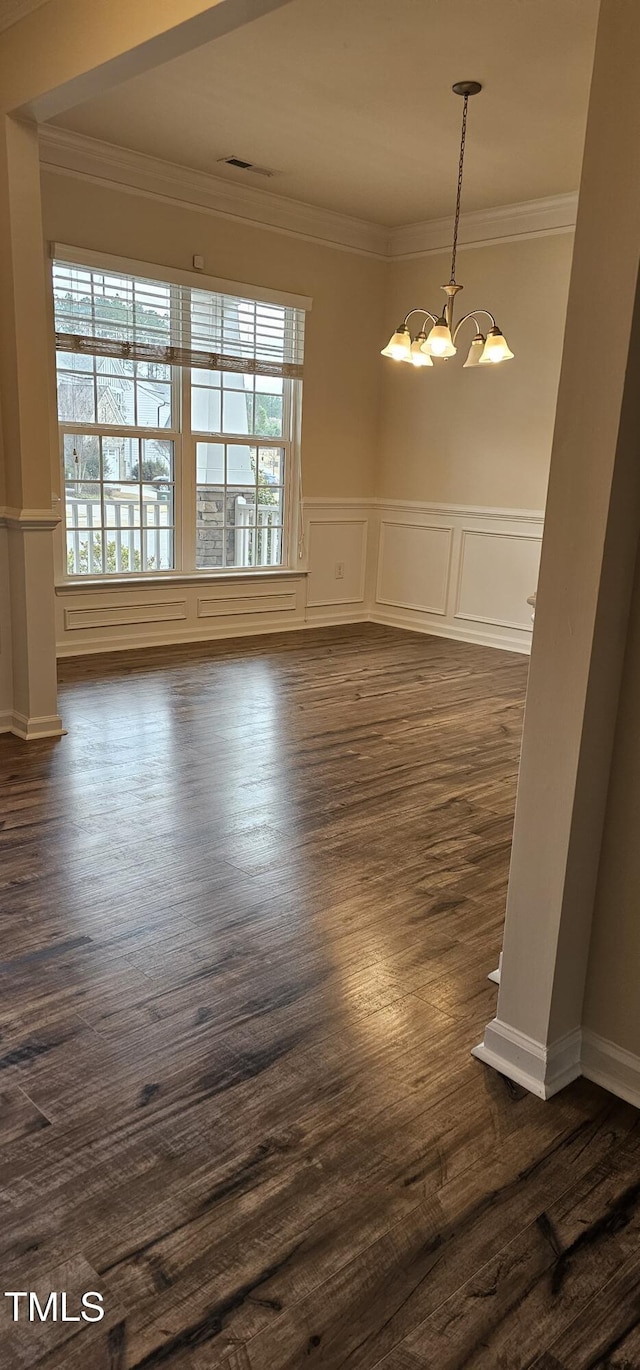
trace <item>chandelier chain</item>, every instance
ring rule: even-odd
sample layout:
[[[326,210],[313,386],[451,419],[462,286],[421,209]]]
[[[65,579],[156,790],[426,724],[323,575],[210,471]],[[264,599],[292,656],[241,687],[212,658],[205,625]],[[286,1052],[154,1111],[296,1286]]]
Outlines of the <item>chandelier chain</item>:
[[[461,136],[456,202],[453,241],[450,284],[456,284],[455,277],[459,223],[460,216],[464,161],[466,138],[468,104],[469,96],[465,93],[463,108]]]

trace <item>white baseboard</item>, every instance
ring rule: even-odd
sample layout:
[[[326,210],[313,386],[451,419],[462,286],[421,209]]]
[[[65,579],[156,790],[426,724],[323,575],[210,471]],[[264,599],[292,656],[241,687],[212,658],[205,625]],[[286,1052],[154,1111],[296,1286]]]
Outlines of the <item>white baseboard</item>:
[[[10,720],[8,728],[3,728],[23,740],[30,741],[39,739],[63,736],[66,731],[59,716],[28,717],[15,711],[8,715]]]
[[[475,1057],[542,1099],[548,1099],[581,1075],[581,1033],[579,1029],[568,1034],[548,1047],[495,1018],[486,1028],[484,1039],[472,1052]]]
[[[399,612],[376,605],[370,617],[375,622],[424,634],[439,636],[446,638],[528,655],[531,650],[531,635],[525,633],[508,635],[489,626],[470,629],[464,626],[427,621],[418,612],[412,613],[406,610]]]
[[[618,1046],[609,1040],[585,1028],[582,1035],[582,1072],[585,1077],[603,1087],[640,1109],[640,1057]]]

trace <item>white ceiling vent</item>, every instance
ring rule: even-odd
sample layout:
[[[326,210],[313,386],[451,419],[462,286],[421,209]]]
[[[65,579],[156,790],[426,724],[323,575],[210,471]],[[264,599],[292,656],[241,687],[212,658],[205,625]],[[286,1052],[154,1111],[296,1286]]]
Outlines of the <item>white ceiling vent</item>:
[[[218,159],[218,164],[225,164],[244,171],[248,171],[255,175],[269,178],[280,174],[273,169],[267,168],[238,157],[234,155],[229,155]]]

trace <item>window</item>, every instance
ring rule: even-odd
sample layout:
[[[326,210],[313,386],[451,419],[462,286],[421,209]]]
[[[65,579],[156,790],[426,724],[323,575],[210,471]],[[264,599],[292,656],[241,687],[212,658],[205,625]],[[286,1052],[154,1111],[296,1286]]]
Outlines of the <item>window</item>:
[[[304,310],[292,304],[228,294],[174,282],[162,282],[58,258],[53,263],[58,406],[65,498],[65,569],[68,577],[152,574],[174,570],[222,571],[287,565],[289,559],[297,456],[293,440],[299,421],[304,325]]]

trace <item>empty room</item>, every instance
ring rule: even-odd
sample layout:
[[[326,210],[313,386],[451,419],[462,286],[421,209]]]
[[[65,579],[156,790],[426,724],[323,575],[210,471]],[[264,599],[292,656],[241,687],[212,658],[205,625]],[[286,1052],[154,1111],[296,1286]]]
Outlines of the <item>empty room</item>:
[[[640,385],[640,5],[624,0],[0,0],[0,1370],[304,1370],[640,1370],[640,726]]]

